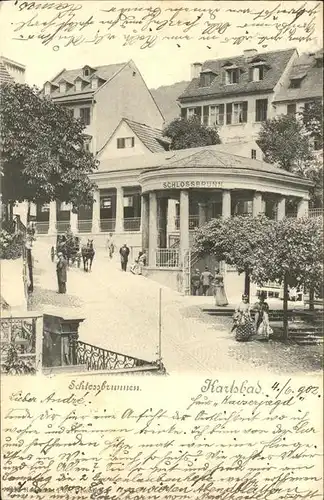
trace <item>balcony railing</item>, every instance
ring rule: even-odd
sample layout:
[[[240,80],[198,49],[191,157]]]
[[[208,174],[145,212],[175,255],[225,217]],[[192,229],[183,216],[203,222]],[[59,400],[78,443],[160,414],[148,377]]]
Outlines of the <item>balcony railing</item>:
[[[112,219],[101,219],[100,222],[100,231],[103,232],[108,232],[115,231],[115,229],[116,219],[114,218]]]
[[[92,220],[78,220],[78,232],[83,233],[91,233],[92,229]]]
[[[163,248],[159,249],[156,249],[156,256],[155,263],[156,267],[171,268],[178,268],[180,259],[179,258],[179,248]]]
[[[37,233],[40,234],[47,234],[49,229],[49,223],[48,221],[46,222],[35,222],[35,228]]]
[[[60,221],[56,222],[56,230],[58,234],[64,234],[69,229],[70,225],[70,221]]]
[[[133,218],[124,218],[123,225],[124,231],[140,231],[141,219],[140,217],[135,217]]]
[[[189,226],[189,230],[194,230],[198,228],[199,226],[199,216],[197,215],[192,215],[190,216],[189,217],[189,223],[188,221]],[[180,217],[178,216],[176,217],[175,218],[175,226],[176,230],[180,230]]]
[[[0,372],[3,374],[10,374],[14,375],[33,374],[41,370],[42,360],[43,316],[25,313],[27,315],[14,317],[7,312],[2,314],[0,321],[1,343],[0,362],[1,368]]]

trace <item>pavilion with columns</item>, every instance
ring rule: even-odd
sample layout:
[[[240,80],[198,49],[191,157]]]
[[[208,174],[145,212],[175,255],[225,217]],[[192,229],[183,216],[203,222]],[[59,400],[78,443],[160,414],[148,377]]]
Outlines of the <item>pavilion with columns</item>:
[[[168,152],[111,159],[102,161],[97,172],[91,176],[98,186],[92,208],[80,208],[78,213],[72,213],[67,206],[66,215],[62,216],[65,207],[56,202],[50,203],[47,224],[41,232],[54,235],[70,226],[72,231],[81,236],[93,238],[96,246],[103,246],[108,233],[112,232],[117,246],[127,242],[136,257],[139,250],[146,249],[148,257],[146,273],[155,279],[174,288],[178,288],[179,272],[185,268],[185,256],[191,248],[195,229],[211,219],[219,217],[226,218],[237,215],[263,213],[271,218],[283,219],[286,215],[286,200],[295,200],[296,216],[300,217],[308,215],[309,190],[313,183],[265,162],[225,152],[218,145]],[[41,223],[38,218],[38,230]]]

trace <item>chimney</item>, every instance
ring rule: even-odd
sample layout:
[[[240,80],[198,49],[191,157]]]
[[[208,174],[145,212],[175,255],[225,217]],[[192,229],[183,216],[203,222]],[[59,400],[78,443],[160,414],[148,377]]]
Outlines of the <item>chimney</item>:
[[[243,52],[244,57],[246,60],[252,58],[258,54],[258,53],[257,49],[247,49],[243,51]]]
[[[202,68],[202,64],[198,62],[191,64],[191,79],[196,78],[197,78],[201,75],[200,74]]]

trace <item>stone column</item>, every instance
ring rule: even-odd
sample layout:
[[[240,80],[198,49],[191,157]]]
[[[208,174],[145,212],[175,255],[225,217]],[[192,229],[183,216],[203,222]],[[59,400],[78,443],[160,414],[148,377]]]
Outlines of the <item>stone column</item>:
[[[253,217],[255,217],[261,213],[262,213],[262,193],[259,192],[255,192],[253,197],[253,201],[252,212]]]
[[[149,195],[149,249],[148,256],[149,260],[148,265],[154,268],[156,264],[155,251],[158,246],[158,237],[157,214],[157,198],[155,192],[150,192]]]
[[[223,219],[230,218],[231,216],[231,191],[229,190],[223,190],[222,193],[222,217]]]
[[[96,233],[94,234],[100,233],[100,190],[96,190],[94,194],[94,201],[92,209],[92,233]]]
[[[160,237],[159,240],[159,247],[162,248],[166,248],[167,246],[167,217],[168,203],[168,199],[166,198],[160,198],[158,201],[159,208],[158,212],[159,216],[158,227]]]
[[[277,203],[277,219],[278,221],[284,219],[286,214],[286,198],[283,196],[282,196]]]
[[[55,201],[51,201],[49,205],[49,225],[48,234],[54,235],[58,231],[56,230],[57,216],[57,202]]]
[[[120,233],[124,232],[124,197],[123,188],[121,187],[117,187],[116,190],[116,216],[115,231],[116,233]]]
[[[206,203],[200,203],[198,204],[199,208],[199,227],[203,226],[207,221],[208,217],[208,204]]]
[[[148,249],[149,245],[149,201],[147,193],[142,195],[141,206],[141,222],[142,244],[142,249]]]
[[[180,258],[182,262],[185,251],[189,249],[189,190],[181,190],[180,193]]]
[[[297,217],[299,218],[308,216],[309,206],[309,202],[307,199],[303,198],[299,201],[297,209]]]
[[[70,214],[70,226],[72,233],[77,233],[78,231],[78,213],[74,213],[71,209]]]
[[[168,219],[167,223],[168,227],[168,233],[174,232],[176,230],[175,226],[176,210],[176,205],[177,201],[173,199],[169,199],[168,202],[167,215],[168,213]]]

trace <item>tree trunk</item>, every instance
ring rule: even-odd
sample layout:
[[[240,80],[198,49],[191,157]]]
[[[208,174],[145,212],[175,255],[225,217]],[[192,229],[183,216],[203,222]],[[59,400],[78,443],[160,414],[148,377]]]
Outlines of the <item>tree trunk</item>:
[[[31,208],[31,204],[28,200],[27,213],[27,225],[30,221],[30,216]]]
[[[314,300],[315,296],[314,289],[312,286],[309,290],[309,309],[310,311],[314,311]]]
[[[283,286],[284,290],[283,291],[283,340],[286,341],[288,340],[288,299],[289,295],[288,290],[288,283],[287,276],[285,276]]]
[[[246,271],[245,274],[244,290],[244,294],[248,296],[250,303],[250,275],[249,271]]]
[[[9,222],[12,222],[13,220],[13,204],[11,201],[9,204],[8,218]]]

